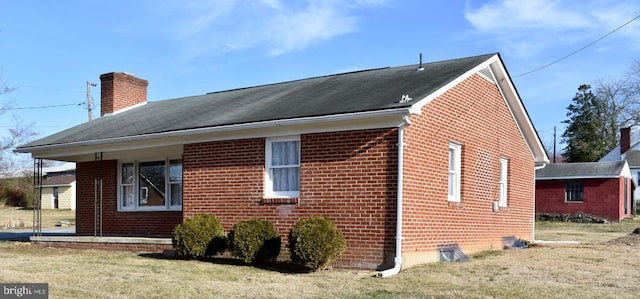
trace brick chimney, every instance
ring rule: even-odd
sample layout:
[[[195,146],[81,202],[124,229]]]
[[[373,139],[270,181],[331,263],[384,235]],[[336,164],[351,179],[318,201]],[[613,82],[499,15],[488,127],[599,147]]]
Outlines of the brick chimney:
[[[620,128],[620,153],[621,155],[628,151],[630,147],[631,144],[630,127],[625,127],[627,128]]]
[[[137,78],[130,74],[122,72],[112,72],[100,75],[101,85],[101,116],[110,115],[127,108],[146,103],[147,97],[147,91],[148,81],[143,79]]]

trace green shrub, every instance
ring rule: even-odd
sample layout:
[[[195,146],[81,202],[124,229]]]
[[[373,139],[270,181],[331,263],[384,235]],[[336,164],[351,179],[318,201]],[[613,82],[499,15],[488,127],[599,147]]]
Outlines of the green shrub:
[[[289,241],[289,247],[292,261],[303,266],[316,270],[325,266],[340,256],[346,247],[346,242],[342,234],[328,218],[315,216],[308,219],[299,220],[291,231]]]
[[[245,263],[258,264],[262,264],[274,262],[280,253],[281,243],[281,239],[272,223],[266,220],[254,219],[249,220],[243,221],[234,224],[229,234],[229,243],[231,254],[236,257],[242,259]]]
[[[324,267],[331,262],[339,257],[345,249],[347,244],[341,232],[328,218],[315,216],[308,219],[299,220],[293,228],[289,236],[289,250],[291,254],[291,260],[295,263],[316,270]]]
[[[227,247],[227,240],[221,223],[215,216],[206,214],[200,214],[193,217],[188,218],[182,223],[176,226],[173,231],[172,238],[172,243],[176,256],[184,258],[198,258],[211,256],[225,251]]]

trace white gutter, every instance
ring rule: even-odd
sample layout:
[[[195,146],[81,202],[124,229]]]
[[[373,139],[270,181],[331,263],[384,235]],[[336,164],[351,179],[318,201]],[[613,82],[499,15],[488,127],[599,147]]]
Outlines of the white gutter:
[[[397,215],[396,226],[396,234],[394,267],[380,272],[376,275],[379,277],[387,277],[395,275],[400,272],[402,265],[402,243],[403,235],[402,237],[403,211],[403,168],[404,136],[404,127],[411,125],[411,124],[407,116],[403,116],[403,121],[398,128],[398,155],[397,178],[397,206],[396,211]]]
[[[161,138],[189,136],[194,135],[227,132],[232,131],[253,129],[268,128],[276,126],[283,126],[320,123],[350,120],[354,120],[395,115],[407,115],[410,111],[410,107],[400,108],[342,114],[277,120],[265,121],[200,128],[188,129],[139,135],[107,138],[58,144],[41,145],[26,147],[19,147],[13,152],[24,153],[30,153],[36,151],[59,149],[74,147],[88,146],[127,142],[143,141]]]
[[[542,169],[546,167],[547,163],[544,163],[538,166],[536,166],[535,165],[534,170],[537,170]]]

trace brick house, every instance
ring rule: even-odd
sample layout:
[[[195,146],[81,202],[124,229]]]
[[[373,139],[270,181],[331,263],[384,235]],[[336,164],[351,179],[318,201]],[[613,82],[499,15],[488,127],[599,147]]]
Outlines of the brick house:
[[[147,81],[125,73],[101,74],[102,117],[19,147],[18,152],[31,153],[33,157],[77,162],[78,202],[76,225],[77,235],[120,236],[169,236],[174,227],[188,217],[201,213],[216,214],[228,231],[234,223],[254,217],[270,220],[276,225],[286,245],[288,232],[298,219],[320,214],[332,219],[347,239],[347,250],[337,263],[340,267],[397,270],[403,267],[438,259],[437,245],[455,243],[468,252],[502,247],[501,238],[509,235],[533,241],[534,211],[534,168],[544,166],[549,160],[498,53],[416,65],[375,69],[211,93],[171,100],[146,102]],[[160,204],[141,201],[142,185],[136,176],[149,178],[166,197]]]
[[[589,214],[602,217],[612,221],[619,221],[624,218],[632,217],[633,197],[634,184],[628,163],[624,161],[605,162],[559,163],[549,164],[545,168],[536,170],[536,213],[553,214]]]

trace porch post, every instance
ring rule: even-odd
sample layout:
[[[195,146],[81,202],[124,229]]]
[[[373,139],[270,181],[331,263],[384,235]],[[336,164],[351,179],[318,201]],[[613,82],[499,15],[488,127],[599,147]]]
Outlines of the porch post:
[[[42,164],[43,162],[41,158],[34,158],[33,184],[34,190],[34,195],[32,207],[33,211],[32,228],[32,236],[42,236],[42,218],[41,209],[42,191]]]

